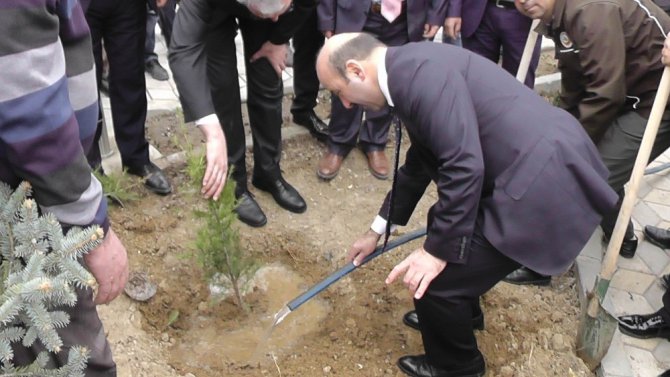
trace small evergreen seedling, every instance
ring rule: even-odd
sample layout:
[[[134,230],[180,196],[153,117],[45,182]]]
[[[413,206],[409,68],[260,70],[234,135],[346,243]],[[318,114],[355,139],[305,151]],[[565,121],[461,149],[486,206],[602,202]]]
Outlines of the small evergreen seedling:
[[[205,223],[197,230],[196,247],[198,249],[197,260],[202,267],[208,280],[217,280],[223,277],[224,282],[230,285],[233,291],[238,305],[246,311],[248,310],[243,298],[242,289],[256,271],[258,266],[255,260],[244,253],[240,246],[238,230],[234,225],[238,220],[234,210],[237,203],[235,196],[235,184],[230,175],[218,200],[208,200],[206,210],[196,210],[195,215]],[[205,165],[204,156],[194,154],[192,148],[187,154],[187,170],[193,185],[199,187],[204,175]]]
[[[0,283],[0,367],[3,375],[18,376],[83,376],[89,351],[84,347],[75,346],[70,348],[66,365],[56,369],[47,369],[48,353],[42,351],[31,365],[18,367],[14,363],[14,355],[10,344],[19,342],[27,348],[38,340],[50,353],[60,353],[63,343],[56,330],[67,326],[70,320],[69,315],[57,307],[74,306],[77,300],[75,288],[93,287],[96,279],[77,261],[87,252],[101,243],[103,236],[103,230],[97,226],[84,229],[72,228],[65,236],[56,217],[49,213],[40,217],[36,201],[29,198],[31,189],[30,185],[24,181],[14,192],[5,184],[0,181],[0,269],[2,276]]]

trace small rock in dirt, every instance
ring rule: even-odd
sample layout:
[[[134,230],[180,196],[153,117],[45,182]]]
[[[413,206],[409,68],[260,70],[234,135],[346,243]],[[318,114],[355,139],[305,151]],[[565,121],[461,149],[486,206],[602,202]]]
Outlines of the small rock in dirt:
[[[330,366],[326,366],[323,368],[323,372],[326,373],[330,373],[330,372],[332,369],[332,367]]]
[[[564,351],[568,349],[569,347],[567,343],[566,343],[562,334],[554,334],[551,339],[551,341],[552,349],[556,351]]]
[[[332,341],[336,341],[338,338],[338,336],[336,332],[334,331],[330,333],[329,336],[331,340]]]
[[[562,322],[563,318],[563,314],[558,312],[553,312],[550,317],[552,322],[557,323]]]
[[[204,311],[208,309],[208,303],[204,301],[203,301],[198,304],[198,311]]]
[[[354,319],[350,318],[346,320],[345,325],[350,328],[355,328],[356,326],[356,321]]]
[[[503,377],[513,377],[514,375],[514,370],[512,367],[508,366],[503,366],[500,370],[500,376]]]
[[[183,376],[185,377],[196,377],[195,375],[191,373],[188,373]]]
[[[168,342],[169,340],[169,335],[165,332],[161,334],[161,340],[164,342]]]

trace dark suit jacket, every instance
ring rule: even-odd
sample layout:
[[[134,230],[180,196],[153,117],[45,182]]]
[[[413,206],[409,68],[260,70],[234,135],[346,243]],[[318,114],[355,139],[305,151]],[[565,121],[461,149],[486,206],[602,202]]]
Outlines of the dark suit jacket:
[[[323,32],[328,31],[334,31],[336,34],[348,32],[359,32],[363,30],[372,2],[371,0],[321,0],[317,8],[319,23],[319,30]],[[407,3],[407,20],[409,41],[421,41],[424,28],[424,24],[437,25],[442,25],[446,17],[447,5],[447,0],[405,0]]]
[[[222,22],[231,17],[242,18],[256,18],[246,7],[233,0],[182,0],[174,23],[169,55],[170,66],[178,87],[186,121],[193,121],[207,115],[215,113],[211,97],[211,92],[207,77],[207,62],[205,51],[205,39],[212,24]],[[274,44],[279,45],[287,43],[293,35],[316,7],[316,0],[293,0],[292,9],[280,16],[268,40]]]
[[[617,196],[607,183],[608,173],[592,143],[577,120],[563,110],[554,107],[492,62],[462,48],[432,43],[411,43],[405,46],[389,48],[386,57],[390,96],[412,142],[398,176],[396,198],[392,223],[405,225],[430,181],[437,183],[438,199],[428,213],[428,234],[424,246],[428,252],[451,263],[467,262],[471,234],[477,225],[490,243],[506,256],[540,273],[555,274],[564,271],[578,254],[600,221],[601,216],[614,208]],[[379,213],[385,218],[388,210],[388,196]]]

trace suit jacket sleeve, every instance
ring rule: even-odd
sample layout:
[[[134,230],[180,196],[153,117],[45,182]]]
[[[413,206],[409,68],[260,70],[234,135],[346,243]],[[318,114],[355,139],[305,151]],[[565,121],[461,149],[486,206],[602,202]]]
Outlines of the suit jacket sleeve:
[[[431,0],[430,8],[427,14],[426,23],[430,25],[437,25],[442,26],[445,20],[447,14],[448,0]]]
[[[336,21],[336,8],[337,0],[321,0],[317,7],[318,25],[318,29],[322,32],[331,31],[335,31]]]
[[[180,96],[186,122],[190,122],[211,114],[215,113],[209,82],[207,76],[207,59],[205,51],[205,43],[208,23],[214,10],[209,0],[185,0],[180,3],[180,8],[176,15],[173,27],[172,39],[169,51],[169,61]]]
[[[317,5],[317,0],[294,0],[293,5],[293,10],[286,13],[281,16],[276,24],[270,40],[270,42],[276,45],[279,45],[287,43],[315,9]]]
[[[461,17],[462,11],[462,0],[446,0],[448,1],[447,10],[447,17]],[[467,0],[470,1],[481,1],[479,0]]]
[[[625,41],[619,8],[613,4],[603,2],[583,6],[576,16],[568,33],[574,40],[579,49],[579,56],[582,77],[587,80],[585,92],[580,94],[578,109],[578,118],[589,135],[595,140],[599,139],[607,128],[611,125],[620,109],[624,105],[626,94],[625,64],[621,64],[625,58]],[[564,103],[570,103],[577,102],[573,99],[565,96]]]
[[[419,148],[424,148],[433,160],[431,164],[436,170],[436,180],[438,199],[428,212],[427,237],[424,243],[425,250],[435,256],[451,263],[466,263],[468,255],[470,240],[475,227],[484,174],[484,166],[476,114],[463,75],[452,69],[439,75],[435,73],[445,71],[443,63],[432,61],[422,61],[418,68],[414,68],[416,73],[406,81],[402,80],[391,81],[391,96],[401,103],[402,111],[411,119]],[[398,77],[413,69],[405,65],[389,72],[389,77]],[[400,82],[411,83],[403,88],[399,87]]]
[[[427,186],[431,183],[431,179],[424,169],[417,155],[416,147],[410,146],[406,154],[405,162],[398,170],[396,181],[396,190],[394,194],[394,201],[393,212],[391,220],[392,224],[406,225],[417,204],[423,195]],[[389,191],[379,212],[380,217],[388,219],[390,193]]]

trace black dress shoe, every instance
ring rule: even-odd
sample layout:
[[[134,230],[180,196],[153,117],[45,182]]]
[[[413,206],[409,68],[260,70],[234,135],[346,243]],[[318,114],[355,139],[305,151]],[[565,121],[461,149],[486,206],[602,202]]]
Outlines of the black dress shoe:
[[[506,276],[503,280],[508,283],[519,285],[529,285],[546,286],[550,284],[551,280],[551,276],[543,275],[527,268],[522,266],[518,269],[512,272]]]
[[[664,338],[670,340],[670,325],[664,320],[659,311],[659,312],[646,315],[632,315],[622,316],[618,318],[619,322],[619,328],[621,332],[632,337],[645,339],[650,338]]]
[[[301,112],[293,112],[293,123],[306,127],[315,138],[320,141],[326,141],[328,137],[329,133],[328,126],[324,121],[319,118],[313,110]]]
[[[658,377],[670,377],[670,370],[666,370],[666,371],[659,375]]]
[[[418,316],[415,310],[413,310],[406,313],[403,317],[403,323],[409,327],[414,328],[412,329],[420,330],[420,326]],[[473,329],[478,330],[484,330],[484,317],[482,312],[472,318],[472,323]]]
[[[634,257],[638,245],[638,241],[637,236],[633,235],[632,238],[624,238],[619,253],[623,257],[629,259]],[[604,244],[608,244],[610,239],[609,235],[603,234],[602,241]]]
[[[258,204],[253,197],[248,191],[243,191],[237,198],[237,205],[234,211],[236,212],[240,221],[252,227],[263,227],[267,222],[267,218]]]
[[[670,248],[670,230],[656,227],[652,226],[646,226],[644,231],[647,240],[648,240],[653,244],[661,248],[666,249]]]
[[[295,188],[294,188],[281,177],[273,181],[270,181],[256,177],[252,177],[252,184],[259,189],[270,193],[278,204],[283,208],[295,213],[302,213],[306,211],[307,206],[304,200]]]
[[[130,167],[132,166],[125,167],[126,172],[130,174],[145,178],[145,186],[151,191],[160,195],[166,195],[172,193],[172,187],[169,181],[161,169],[150,161],[149,163],[138,167]]]
[[[165,68],[160,64],[158,60],[154,59],[145,63],[145,71],[154,79],[160,81],[167,81],[169,78],[169,74]]]
[[[429,364],[425,355],[417,355],[415,356],[403,356],[398,361],[398,367],[406,374],[413,377],[483,377],[485,374],[485,364],[482,356],[480,355],[468,364],[457,369],[445,369],[433,366]]]

